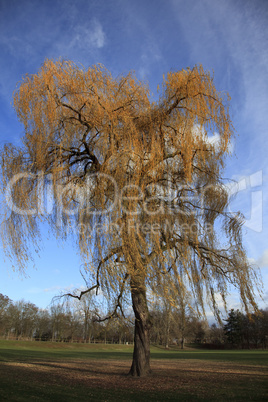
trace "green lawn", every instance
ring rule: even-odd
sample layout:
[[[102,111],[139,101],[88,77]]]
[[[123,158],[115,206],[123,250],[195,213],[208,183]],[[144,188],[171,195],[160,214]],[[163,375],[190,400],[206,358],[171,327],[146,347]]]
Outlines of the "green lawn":
[[[130,366],[133,346],[127,345],[79,344],[42,342],[12,341],[0,340],[0,401],[7,401],[118,401],[217,401],[268,401],[267,385],[268,381],[268,351],[238,351],[168,350],[157,347],[151,347],[152,366],[153,372],[149,378],[131,378],[126,375]]]

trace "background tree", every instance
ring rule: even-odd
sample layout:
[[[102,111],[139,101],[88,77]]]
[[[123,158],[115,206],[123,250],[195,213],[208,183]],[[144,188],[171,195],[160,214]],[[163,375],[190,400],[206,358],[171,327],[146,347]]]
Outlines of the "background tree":
[[[175,311],[175,315],[174,319],[176,332],[178,340],[179,340],[181,348],[182,350],[184,347],[185,339],[190,339],[193,333],[192,322],[196,320],[198,316],[198,314],[191,305],[191,300],[190,293],[181,292],[178,296],[178,300],[179,302]]]
[[[6,332],[12,334],[17,338],[21,338],[23,337],[32,339],[37,325],[37,321],[38,309],[33,303],[27,302],[23,300],[18,301],[13,303],[10,302],[7,308],[6,313],[6,321],[7,319],[6,328]]]
[[[152,325],[151,334],[151,340],[157,344],[163,344],[168,349],[170,342],[180,343],[182,350],[184,346],[185,337],[189,335],[191,340],[192,336],[189,332],[189,327],[193,333],[192,325],[190,325],[190,321],[195,318],[198,319],[198,312],[192,309],[191,293],[184,288],[183,289],[178,285],[171,289],[166,286],[164,296],[159,291],[157,297],[149,303],[149,307]],[[187,278],[184,278],[184,283],[187,283]]]
[[[53,304],[50,308],[50,313],[52,324],[52,341],[55,340],[62,340],[64,339],[66,334],[66,330],[68,326],[65,319],[65,307],[63,303],[56,303],[58,304]]]
[[[4,295],[0,293],[0,333],[5,333],[7,332],[8,322],[8,316],[7,312],[8,308],[12,301],[8,298],[10,297]]]
[[[261,314],[262,320],[261,320],[260,341],[261,344],[263,349],[266,349],[268,344],[268,308],[264,309],[266,310],[261,310]]]
[[[58,236],[64,237],[74,231],[81,256],[87,264],[87,274],[91,285],[89,289],[105,289],[114,300],[113,308],[108,317],[123,314],[123,303],[126,292],[130,292],[135,319],[134,350],[130,374],[145,375],[150,371],[150,317],[147,304],[147,289],[164,295],[167,289],[175,288],[173,294],[189,288],[202,310],[208,299],[215,314],[219,318],[216,295],[220,294],[225,304],[229,283],[237,285],[246,310],[250,305],[256,308],[254,297],[255,273],[249,265],[241,241],[241,217],[227,214],[228,194],[220,176],[233,132],[228,109],[228,98],[217,91],[210,74],[201,67],[168,73],[164,81],[158,102],[152,101],[147,86],[130,74],[114,78],[103,66],[94,66],[85,70],[68,61],[47,60],[37,74],[25,77],[14,96],[14,105],[25,130],[21,148],[6,144],[2,152],[3,185],[7,190],[7,199],[10,206],[2,229],[5,249],[21,268],[27,266],[30,248],[37,247],[40,239],[39,223],[46,217]],[[55,200],[53,213],[46,215],[44,198],[53,195]],[[219,139],[216,143],[210,140],[216,132]],[[216,230],[223,227],[219,237]],[[76,297],[83,297],[84,291]]]
[[[36,325],[38,316],[38,307],[32,303],[28,302],[25,302],[22,307],[21,322],[21,335],[32,339],[34,335],[36,329]]]
[[[7,338],[33,339],[38,341],[75,342],[87,342],[84,338],[84,318],[79,301],[69,299],[67,303],[54,304],[50,310],[40,309],[31,303],[20,300],[13,303],[6,295],[0,295],[0,306],[5,307],[0,316],[0,336]],[[203,348],[227,348],[231,346],[237,348],[267,348],[268,332],[268,310],[261,310],[256,313],[247,315],[237,311],[231,310],[226,321],[226,328],[221,324],[217,326],[213,323],[208,329],[208,323],[200,317],[192,309],[185,309],[184,314],[184,333],[187,344],[202,343]],[[132,343],[134,330],[133,314],[129,312],[125,320],[121,316],[115,319],[98,322],[93,320],[90,324],[92,342],[113,343]],[[151,342],[157,345],[166,346],[166,310],[164,302],[160,299],[148,304],[152,323],[152,329],[150,334]],[[179,306],[171,306],[170,313],[169,341],[170,345],[181,345],[181,312]],[[235,328],[237,336],[231,337],[233,343],[224,332],[231,331],[231,327]],[[59,329],[58,333],[52,333],[53,326],[55,330]],[[240,325],[235,324],[237,317]],[[27,310],[31,311],[35,314],[28,314]],[[26,318],[26,326],[23,318]]]
[[[228,341],[230,344],[240,346],[242,345],[243,337],[243,330],[244,318],[242,313],[238,310],[236,310],[236,312],[233,308],[229,313],[227,318],[226,323],[224,326],[224,331]]]
[[[44,309],[39,309],[38,314],[35,335],[34,334],[35,339],[45,341],[52,340],[52,324],[50,315],[48,310]]]
[[[241,311],[232,309],[230,311],[226,320],[226,323],[223,327],[227,342],[233,346],[231,347],[242,348],[257,348],[259,347],[266,348],[266,346],[268,335],[268,317],[267,310],[261,310],[254,314],[245,315]]]
[[[75,315],[80,318],[79,319],[83,327],[83,338],[85,342],[91,342],[91,338],[94,337],[94,329],[95,325],[94,318],[96,318],[96,314],[98,310],[97,304],[93,292],[87,292],[81,300],[74,299],[71,308],[75,311]],[[70,305],[70,301],[68,297],[67,299],[65,299],[68,306]]]
[[[218,326],[214,323],[210,326],[209,336],[209,340],[212,345],[216,345],[215,346],[224,344],[224,330],[222,325]]]

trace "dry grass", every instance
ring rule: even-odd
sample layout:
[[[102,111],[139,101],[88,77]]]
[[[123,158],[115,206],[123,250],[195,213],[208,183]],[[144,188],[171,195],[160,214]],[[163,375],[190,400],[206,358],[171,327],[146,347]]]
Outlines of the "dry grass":
[[[181,351],[152,347],[152,358],[151,362],[152,374],[145,378],[133,378],[127,375],[131,364],[132,352],[132,346],[122,345],[103,345],[83,344],[79,345],[15,341],[0,341],[0,400],[11,402],[51,402],[116,401],[181,401],[185,402],[216,401],[254,401],[259,402],[268,400],[267,386],[268,380],[268,355],[266,351],[209,351],[189,350]]]
[[[130,365],[129,361],[108,360],[92,360],[88,361],[76,359],[72,361],[56,362],[47,361],[21,362],[2,362],[0,374],[11,375],[20,382],[46,385],[50,387],[61,385],[70,387],[97,388],[104,390],[124,390],[152,392],[165,392],[198,394],[199,398],[210,396],[210,400],[226,393],[231,397],[230,391],[234,387],[239,388],[239,384],[255,384],[259,380],[261,384],[268,374],[268,368],[261,366],[255,366],[216,362],[195,360],[181,360],[177,361],[159,360],[152,360],[152,366],[153,372],[151,376],[144,378],[133,378],[126,375]],[[265,389],[262,395],[265,399]]]

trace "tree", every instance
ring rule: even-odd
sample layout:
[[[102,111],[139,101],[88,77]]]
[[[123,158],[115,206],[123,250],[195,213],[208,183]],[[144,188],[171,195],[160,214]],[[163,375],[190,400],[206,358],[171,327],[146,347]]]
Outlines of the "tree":
[[[33,304],[29,302],[25,302],[23,299],[14,303],[10,302],[7,308],[6,313],[8,324],[7,322],[6,328],[6,332],[13,332],[16,337],[23,337],[32,338],[34,334],[36,328],[37,322],[38,308]]]
[[[36,340],[40,340],[45,341],[52,340],[52,326],[51,317],[48,310],[44,309],[39,309],[38,315],[37,317],[36,330],[34,336]]]
[[[149,339],[151,322],[147,304],[147,291],[164,294],[172,304],[170,288],[177,292],[190,290],[202,309],[208,296],[215,315],[219,317],[216,295],[220,294],[225,304],[229,283],[236,285],[246,308],[251,305],[255,308],[254,287],[258,282],[253,269],[249,266],[241,241],[241,216],[227,213],[228,194],[221,175],[233,131],[228,109],[228,98],[216,90],[211,75],[200,66],[166,74],[158,101],[151,101],[149,88],[131,73],[115,78],[102,66],[94,66],[85,70],[68,61],[47,60],[38,73],[24,78],[14,96],[14,106],[25,130],[21,148],[6,144],[2,152],[2,166],[3,182],[9,207],[2,229],[5,249],[20,268],[27,266],[30,250],[38,247],[40,236],[39,223],[46,219],[59,237],[74,236],[86,266],[86,273],[91,285],[88,290],[75,295],[80,300],[87,291],[104,289],[114,301],[114,307],[107,318],[123,314],[123,302],[129,291],[135,316],[134,351],[130,375],[141,376],[150,372],[150,348]]]
[[[93,292],[87,292],[81,300],[82,301],[75,300],[73,306],[72,306],[77,316],[79,317],[83,324],[83,332],[84,332],[83,336],[84,342],[91,342],[92,334],[93,336],[94,330],[93,332],[94,326],[93,317],[95,316],[97,309],[96,302],[95,304],[94,296]],[[69,299],[67,299],[67,304],[69,301]]]
[[[21,327],[22,331],[21,335],[29,338],[33,338],[34,332],[36,328],[38,316],[38,310],[37,306],[32,303],[28,302],[26,302],[22,305],[21,318]]]
[[[7,312],[8,308],[12,302],[9,298],[10,297],[3,295],[1,292],[0,294],[0,334],[6,333],[7,321],[8,321]]]
[[[219,345],[224,343],[224,330],[222,324],[221,326],[217,326],[214,322],[210,327],[209,335],[210,341],[213,345]]]
[[[243,325],[244,317],[242,313],[238,310],[231,309],[231,310],[228,315],[228,317],[224,326],[224,331],[227,338],[228,342],[234,346],[235,345],[237,346],[242,345],[243,337]]]
[[[179,337],[180,335],[180,341],[181,349],[185,348],[184,347],[185,337],[192,331],[189,331],[189,324],[190,320],[196,318],[195,315],[198,315],[193,309],[191,306],[191,297],[190,292],[186,292],[185,289],[181,289],[183,290],[178,293],[178,301],[176,318],[177,328],[177,333]]]
[[[250,314],[246,315],[238,310],[231,309],[229,313],[224,326],[224,332],[228,342],[236,347],[248,348],[257,348],[261,346],[266,349],[266,343],[268,332],[267,310],[260,310],[254,314]]]
[[[261,337],[260,342],[262,346],[263,350],[265,347],[265,349],[267,348],[268,334],[268,309],[266,308],[265,310],[261,310],[262,319],[261,320],[261,326],[260,335]]]
[[[67,320],[66,314],[65,307],[63,303],[57,303],[59,304],[55,304],[51,305],[50,309],[50,313],[52,324],[52,340],[61,341],[67,338],[68,338],[69,333],[68,332],[69,328],[68,318]]]

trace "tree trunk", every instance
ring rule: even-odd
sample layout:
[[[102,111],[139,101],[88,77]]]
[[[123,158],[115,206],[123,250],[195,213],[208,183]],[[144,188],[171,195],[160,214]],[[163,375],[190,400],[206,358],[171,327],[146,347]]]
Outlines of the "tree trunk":
[[[165,340],[165,348],[168,349],[169,347],[169,341],[170,327],[170,323],[171,309],[169,304],[166,308],[166,323]]]
[[[146,294],[146,289],[144,281],[136,278],[131,279],[131,288],[132,304],[135,317],[134,345],[133,359],[131,368],[129,374],[133,376],[145,376],[151,372],[150,365],[150,329],[151,325],[147,303]]]

